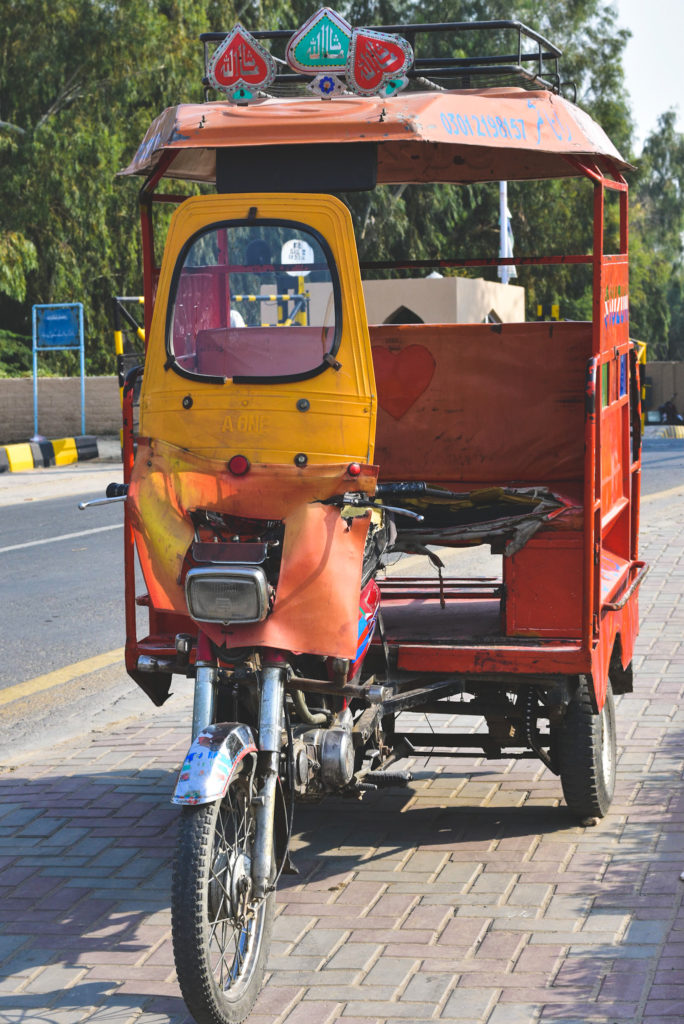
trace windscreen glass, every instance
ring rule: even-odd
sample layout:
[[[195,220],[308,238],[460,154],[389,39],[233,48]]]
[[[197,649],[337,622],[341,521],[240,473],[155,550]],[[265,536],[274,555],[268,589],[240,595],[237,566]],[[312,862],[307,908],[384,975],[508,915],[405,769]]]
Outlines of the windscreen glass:
[[[339,292],[336,272],[328,246],[318,234],[295,223],[260,221],[252,225],[243,222],[216,224],[193,238],[182,253],[174,277],[167,343],[174,368],[201,377],[264,379],[314,374],[326,366],[326,356],[334,355],[339,341]]]

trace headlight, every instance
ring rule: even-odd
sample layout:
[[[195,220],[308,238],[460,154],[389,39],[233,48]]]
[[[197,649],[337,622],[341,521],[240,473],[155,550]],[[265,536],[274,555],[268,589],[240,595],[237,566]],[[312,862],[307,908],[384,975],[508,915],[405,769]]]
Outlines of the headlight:
[[[202,622],[256,622],[264,620],[268,612],[268,591],[267,580],[263,569],[255,566],[234,566],[229,569],[216,567],[191,569],[187,574],[185,588],[188,609],[193,619]]]

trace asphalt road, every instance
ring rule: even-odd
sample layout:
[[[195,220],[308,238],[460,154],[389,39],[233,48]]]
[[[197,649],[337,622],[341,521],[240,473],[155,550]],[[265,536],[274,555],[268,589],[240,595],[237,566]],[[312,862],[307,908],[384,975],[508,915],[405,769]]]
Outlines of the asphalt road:
[[[654,494],[663,490],[684,484],[684,441],[679,439],[645,438],[643,443],[642,464],[642,495]]]
[[[103,496],[107,483],[122,478],[121,464],[89,464],[1,476],[0,480],[0,605],[2,612],[0,635],[0,761],[6,762],[20,754],[142,712],[150,703],[126,675],[118,651],[124,646],[122,525],[124,513],[120,504],[79,511],[79,501]],[[98,655],[109,655],[102,669],[83,673],[77,664]],[[59,684],[35,691],[30,688],[37,676]],[[15,689],[28,683],[28,692]],[[49,676],[62,670],[60,679]]]
[[[121,465],[88,465],[5,476],[0,483],[0,606],[3,610],[0,634],[0,700],[3,690],[77,663],[93,656],[115,651],[124,645],[122,528],[123,512],[121,504],[79,511],[78,501],[102,496],[107,483],[121,478]],[[27,698],[0,705],[0,743],[31,744],[37,730],[46,736],[83,727],[83,720],[137,712],[150,706],[118,664],[51,688]],[[644,444],[642,495],[647,496],[684,484],[684,443],[680,440],[647,439]],[[500,570],[485,548],[470,551],[449,553],[449,571],[490,575]],[[402,562],[401,571],[425,571],[423,559],[414,568]]]
[[[0,687],[8,686],[122,645],[124,641],[122,605],[123,568],[122,543],[123,508],[121,504],[80,512],[77,497],[70,496],[0,508],[0,597],[3,607],[3,628],[0,634]]]

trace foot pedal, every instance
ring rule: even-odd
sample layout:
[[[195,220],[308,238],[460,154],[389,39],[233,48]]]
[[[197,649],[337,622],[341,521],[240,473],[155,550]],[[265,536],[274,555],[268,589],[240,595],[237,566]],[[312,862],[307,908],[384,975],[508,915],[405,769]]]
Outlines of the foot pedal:
[[[369,783],[378,788],[401,787],[407,786],[413,779],[411,772],[407,771],[389,771],[385,772],[380,771],[368,773],[364,778],[364,783]]]

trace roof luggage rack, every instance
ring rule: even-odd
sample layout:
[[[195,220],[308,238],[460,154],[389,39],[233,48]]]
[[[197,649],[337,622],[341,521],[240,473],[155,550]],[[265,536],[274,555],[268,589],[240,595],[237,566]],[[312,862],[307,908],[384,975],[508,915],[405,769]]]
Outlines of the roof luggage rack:
[[[518,21],[510,20],[372,26],[373,31],[400,35],[410,43],[415,55],[414,63],[407,73],[410,89],[462,89],[512,85],[546,89],[560,94],[565,85],[574,90],[573,84],[562,82],[559,67],[562,51],[540,34]],[[289,69],[284,58],[286,45],[296,30],[260,30],[249,33],[258,41],[271,41],[270,50],[278,65],[288,69],[278,73],[268,92],[275,96],[299,95],[312,78]],[[226,38],[228,32],[208,32],[199,35],[204,47],[204,72],[205,101],[209,99],[208,66],[214,45]],[[480,51],[477,56],[465,56],[467,42]]]

